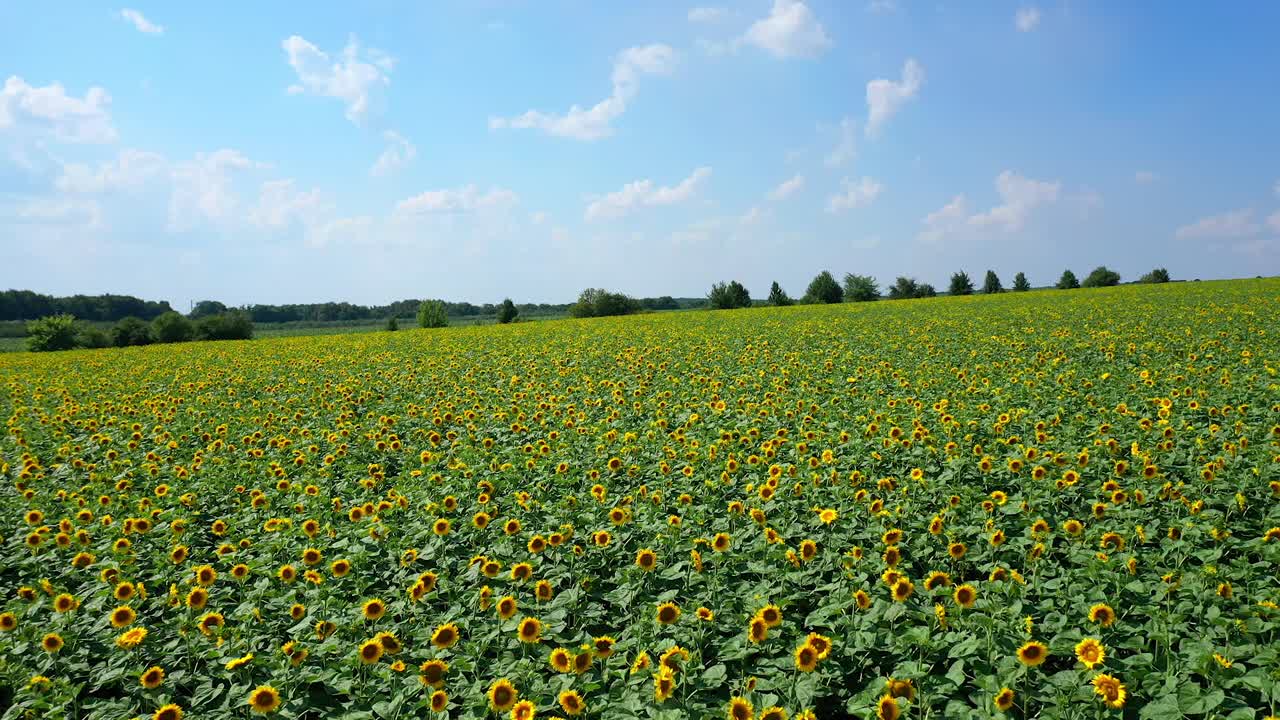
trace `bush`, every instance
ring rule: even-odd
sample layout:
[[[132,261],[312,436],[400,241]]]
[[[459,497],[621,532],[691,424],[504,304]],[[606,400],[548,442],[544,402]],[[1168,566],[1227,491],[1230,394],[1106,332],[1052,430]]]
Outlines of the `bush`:
[[[1076,289],[1080,287],[1080,284],[1073,272],[1069,269],[1063,271],[1063,273],[1056,285],[1057,289]]]
[[[793,304],[793,300],[787,295],[778,282],[774,281],[771,286],[768,302],[772,305],[777,306],[789,306]]]
[[[1092,271],[1082,284],[1082,287],[1101,287],[1118,285],[1121,279],[1120,275],[1104,266],[1100,266]]]
[[[1156,268],[1151,271],[1143,275],[1138,281],[1140,283],[1166,283],[1170,282],[1170,277],[1168,271],[1164,268]]]
[[[112,338],[108,333],[99,327],[84,323],[80,323],[77,329],[77,343],[79,347],[94,349],[107,348],[112,346]]]
[[[1018,292],[1023,292],[1031,289],[1029,282],[1023,272],[1018,272],[1014,277],[1013,291]]]
[[[118,321],[112,329],[111,334],[113,344],[118,347],[147,345],[154,342],[150,324],[135,316],[129,316]]]
[[[68,350],[77,347],[77,328],[74,316],[67,314],[62,314],[44,317],[27,323],[26,327],[27,337],[26,342],[28,350],[35,352]]]
[[[596,288],[588,288],[581,292],[577,302],[569,308],[569,315],[575,318],[600,317],[631,314],[639,310],[640,306],[637,301],[621,293],[616,293]]]
[[[228,309],[224,304],[218,301],[208,300],[203,300],[196,303],[194,307],[189,314],[189,319],[196,320],[205,317],[225,313]]]
[[[439,300],[425,300],[420,303],[418,310],[417,317],[419,326],[423,328],[441,328],[448,326],[448,319],[445,306],[443,302]]]
[[[398,331],[398,319],[394,316],[388,316],[384,329],[390,332]]]
[[[159,316],[152,321],[152,332],[156,341],[162,343],[173,343],[191,341],[195,336],[195,327],[191,321],[175,311],[170,311]]]
[[[828,271],[823,271],[810,282],[802,301],[811,304],[832,304],[842,302],[844,293],[840,285]]]
[[[848,273],[844,276],[843,299],[848,302],[866,302],[880,299],[880,292],[875,279],[871,276]]]
[[[735,280],[728,283],[723,282],[714,284],[707,297],[710,305],[713,309],[732,309],[750,307],[751,301],[748,290],[739,282]]]
[[[951,295],[969,295],[973,293],[974,287],[972,282],[968,275],[963,271],[959,271],[951,276],[948,292]]]
[[[204,317],[199,320],[196,327],[198,337],[203,340],[244,340],[251,339],[253,335],[253,321],[246,312],[239,310],[233,310],[225,313]]]
[[[911,299],[916,297],[919,289],[918,284],[914,278],[910,278],[900,275],[889,289],[889,299]]]
[[[672,296],[662,296],[655,298],[646,298],[641,300],[640,304],[643,309],[655,311],[677,310],[681,309],[679,304]]]
[[[1002,292],[1003,288],[1000,279],[994,271],[987,270],[984,281],[983,292],[987,294],[996,294]]]
[[[931,284],[926,283],[922,283],[917,286],[915,298],[924,298],[935,297],[937,294],[936,289]]]
[[[508,298],[503,300],[497,312],[497,323],[502,324],[512,323],[517,318],[519,311],[511,299]]]

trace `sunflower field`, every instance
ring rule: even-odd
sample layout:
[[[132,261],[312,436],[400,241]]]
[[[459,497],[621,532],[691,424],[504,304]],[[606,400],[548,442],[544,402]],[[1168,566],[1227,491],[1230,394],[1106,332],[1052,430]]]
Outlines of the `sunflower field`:
[[[1280,280],[1249,280],[546,322],[502,326],[0,356],[0,713],[5,718],[606,718],[1266,718],[1280,711]]]

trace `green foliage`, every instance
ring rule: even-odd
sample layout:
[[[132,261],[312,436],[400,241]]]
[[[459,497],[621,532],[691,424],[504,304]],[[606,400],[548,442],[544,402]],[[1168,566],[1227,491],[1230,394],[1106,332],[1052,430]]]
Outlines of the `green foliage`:
[[[1095,287],[1115,286],[1119,284],[1121,279],[1120,275],[1104,266],[1099,266],[1092,271],[1083,282],[1081,286],[1086,288]]]
[[[498,309],[497,316],[497,322],[500,324],[505,324],[513,322],[517,318],[519,311],[510,298],[505,298]]]
[[[196,303],[188,316],[193,320],[213,315],[225,313],[228,309],[225,304],[218,301],[208,300],[203,300]]]
[[[721,282],[713,285],[711,290],[708,294],[709,305],[714,309],[732,309],[750,307],[751,301],[748,290],[739,282],[735,280],[728,283]]]
[[[113,345],[112,337],[108,332],[99,327],[85,323],[78,323],[77,332],[77,345],[84,348],[95,349],[107,348]]]
[[[69,350],[76,347],[78,330],[74,316],[67,314],[49,316],[28,322],[26,326],[27,337],[26,341],[28,349],[34,352]]]
[[[951,276],[948,292],[951,295],[969,295],[973,293],[974,287],[972,281],[964,271],[959,271]]]
[[[671,296],[662,296],[654,298],[645,298],[640,301],[642,308],[648,310],[656,311],[677,310],[681,307],[679,302]]]
[[[936,291],[933,286],[927,283],[919,283],[913,278],[899,276],[889,290],[889,299],[911,299],[936,296]]]
[[[0,292],[0,320],[21,321],[61,314],[70,314],[83,321],[100,322],[113,322],[127,316],[133,315],[148,320],[172,309],[167,302],[146,301],[135,297],[117,295],[53,297],[26,290],[8,290]]]
[[[614,316],[635,313],[640,307],[638,302],[626,295],[597,288],[588,288],[581,292],[577,302],[569,308],[570,317],[578,318]]]
[[[1170,282],[1170,277],[1166,268],[1156,268],[1142,276],[1138,281],[1140,283],[1154,284],[1155,283],[1166,283]]]
[[[398,331],[398,319],[394,316],[389,316],[384,327],[385,331],[391,332]]]
[[[768,297],[768,301],[771,305],[778,306],[790,306],[794,302],[782,288],[778,282],[774,281],[771,286],[770,293]]]
[[[235,310],[224,313],[205,317],[198,321],[196,325],[197,336],[202,340],[243,340],[252,339],[253,333],[253,323],[247,312]]]
[[[140,318],[133,316],[120,319],[111,330],[112,343],[116,346],[120,347],[146,345],[153,343],[155,340],[152,333],[151,325]]]
[[[1030,290],[1031,286],[1024,273],[1020,271],[1015,275],[1013,287],[1013,291],[1018,292],[1024,292]]]
[[[443,301],[437,300],[423,300],[419,305],[417,315],[418,325],[423,328],[441,328],[448,326],[448,319]]]
[[[996,294],[1002,292],[1003,288],[1000,279],[994,271],[988,270],[985,276],[983,290],[984,294]]]
[[[868,275],[859,275],[847,272],[844,277],[843,294],[844,301],[851,302],[865,302],[878,300],[881,296],[878,285],[873,277]]]
[[[186,342],[194,339],[196,332],[195,326],[189,319],[174,311],[170,311],[161,315],[152,321],[152,332],[157,342],[166,343]]]
[[[811,281],[801,301],[807,304],[832,304],[842,302],[844,293],[840,285],[829,272],[824,270]]]
[[[936,289],[931,284],[925,283],[921,283],[917,285],[916,296],[918,298],[922,298],[935,297],[937,294]]]
[[[1057,289],[1076,289],[1080,287],[1080,283],[1074,274],[1070,269],[1066,269],[1063,273],[1056,285]]]

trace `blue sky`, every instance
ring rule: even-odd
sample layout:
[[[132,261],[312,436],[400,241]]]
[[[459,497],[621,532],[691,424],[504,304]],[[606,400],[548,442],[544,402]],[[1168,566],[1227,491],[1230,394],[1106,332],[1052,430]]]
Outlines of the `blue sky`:
[[[775,279],[796,296],[819,269],[875,275],[884,286],[905,274],[944,288],[951,271],[1026,273],[1034,285],[1051,284],[1067,266],[1081,276],[1104,262],[1129,279],[1161,264],[1177,279],[1280,274],[1280,125],[1278,4],[1048,1],[975,3],[899,0],[752,0],[736,3],[450,0],[428,3],[129,3],[6,3],[0,11],[0,285],[60,294],[118,292],[186,304],[207,297],[231,303],[344,300],[379,304],[403,297],[568,302],[585,286],[603,286],[637,295],[702,296],[713,281],[737,278],[760,298]]]

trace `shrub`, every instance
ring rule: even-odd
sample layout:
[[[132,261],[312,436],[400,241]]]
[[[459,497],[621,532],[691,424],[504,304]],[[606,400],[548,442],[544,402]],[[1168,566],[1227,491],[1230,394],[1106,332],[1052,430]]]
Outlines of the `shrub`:
[[[596,288],[588,288],[581,292],[577,302],[569,308],[569,316],[577,318],[610,316],[631,314],[637,311],[640,307],[638,302],[626,295]]]
[[[788,306],[792,305],[794,301],[787,295],[778,282],[774,281],[771,286],[768,302],[772,305],[777,306]]]
[[[111,347],[113,343],[112,338],[109,333],[99,327],[85,323],[80,323],[77,328],[77,345],[84,348],[97,349]]]
[[[984,281],[983,292],[987,294],[996,294],[1002,292],[1003,288],[1000,279],[994,271],[987,270]]]
[[[118,347],[135,346],[151,344],[154,340],[150,324],[135,316],[129,316],[118,321],[112,329],[111,334],[113,344]]]
[[[922,283],[917,286],[915,298],[922,298],[935,297],[937,294],[936,289],[931,284],[926,283]]]
[[[67,314],[61,314],[44,317],[27,323],[26,327],[27,337],[26,343],[29,350],[35,352],[69,350],[75,348],[77,344],[77,328],[74,316]]]
[[[505,298],[501,304],[497,313],[497,322],[500,324],[505,324],[513,322],[520,312],[510,298]]]
[[[1076,289],[1080,287],[1080,284],[1073,272],[1069,269],[1063,271],[1063,273],[1056,285],[1057,289]]]
[[[448,319],[445,306],[443,302],[439,300],[423,300],[420,304],[418,309],[417,318],[419,326],[423,328],[439,328],[448,326]]]
[[[873,276],[848,273],[844,276],[843,299],[848,302],[861,302],[874,301],[880,299],[880,292],[877,284]]]
[[[195,336],[195,327],[191,321],[176,311],[170,311],[159,316],[152,321],[152,330],[155,340],[162,343],[173,343],[191,341]]]
[[[1156,268],[1151,271],[1143,275],[1138,281],[1140,283],[1166,283],[1170,282],[1170,277],[1168,271],[1164,268]]]
[[[1024,292],[1031,289],[1029,282],[1023,272],[1018,272],[1014,277],[1013,291],[1018,292]]]
[[[750,307],[751,301],[748,290],[739,282],[735,280],[728,283],[721,282],[713,285],[707,297],[712,309],[732,309]]]
[[[840,285],[828,271],[822,271],[810,283],[803,298],[803,302],[811,304],[832,304],[842,302],[844,293]]]
[[[900,275],[889,289],[889,299],[909,299],[917,297],[918,285],[914,278],[910,278]]]
[[[974,286],[968,275],[963,271],[959,271],[951,276],[948,292],[951,295],[969,295],[973,293]]]
[[[385,331],[393,332],[398,330],[398,319],[394,316],[388,316],[385,326]]]
[[[1082,287],[1101,287],[1118,285],[1121,279],[1120,275],[1104,266],[1099,266],[1092,271],[1082,284]]]
[[[203,340],[244,340],[251,339],[253,335],[253,323],[250,317],[245,311],[233,310],[225,313],[204,317],[199,320],[196,327],[198,337]]]

